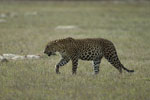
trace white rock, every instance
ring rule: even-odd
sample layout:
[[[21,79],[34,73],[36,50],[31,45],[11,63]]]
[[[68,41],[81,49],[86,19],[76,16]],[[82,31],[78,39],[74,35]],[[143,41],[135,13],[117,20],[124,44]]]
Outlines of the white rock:
[[[39,59],[41,57],[38,55],[26,55],[26,58],[29,59]]]
[[[8,62],[8,59],[7,59],[0,55],[0,62]]]
[[[0,60],[4,59],[4,57],[0,55]]]
[[[42,56],[38,55],[28,55],[24,56],[13,54],[2,54],[2,57],[0,54],[0,60],[7,59],[17,60],[30,59],[38,59]]]
[[[16,60],[20,59],[21,60],[25,59],[25,56],[16,56],[12,58],[12,60]]]
[[[72,25],[68,25],[70,26],[58,26],[54,29],[77,29],[79,27]]]
[[[4,19],[0,19],[0,23],[5,23],[7,21]]]
[[[2,56],[7,59],[24,59],[26,57],[18,55],[14,54],[3,54]]]
[[[3,54],[2,56],[7,59],[11,59],[16,56],[18,55],[12,54]]]
[[[1,15],[0,13],[0,17],[3,18],[7,17],[6,14],[2,13]]]

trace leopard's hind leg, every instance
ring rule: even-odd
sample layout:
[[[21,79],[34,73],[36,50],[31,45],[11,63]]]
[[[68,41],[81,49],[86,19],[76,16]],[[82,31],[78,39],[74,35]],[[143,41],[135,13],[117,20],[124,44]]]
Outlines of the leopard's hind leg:
[[[118,69],[119,72],[122,73],[122,69],[126,70],[128,72],[134,72],[134,70],[130,70],[124,67],[121,63],[119,59],[115,48],[114,45],[110,45],[104,49],[104,57],[117,69]]]
[[[100,57],[98,58],[93,60],[93,64],[94,74],[98,74],[99,73],[99,69],[102,57]]]

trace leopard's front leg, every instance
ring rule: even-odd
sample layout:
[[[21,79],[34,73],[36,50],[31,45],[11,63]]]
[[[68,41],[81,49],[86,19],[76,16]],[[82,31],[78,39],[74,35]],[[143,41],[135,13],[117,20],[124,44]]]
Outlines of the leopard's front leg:
[[[63,58],[62,58],[56,66],[55,70],[57,74],[60,74],[59,69],[59,67],[63,66],[68,63],[70,59],[65,57]]]
[[[79,59],[75,58],[73,59],[72,60],[72,74],[76,74],[78,64],[78,60]]]

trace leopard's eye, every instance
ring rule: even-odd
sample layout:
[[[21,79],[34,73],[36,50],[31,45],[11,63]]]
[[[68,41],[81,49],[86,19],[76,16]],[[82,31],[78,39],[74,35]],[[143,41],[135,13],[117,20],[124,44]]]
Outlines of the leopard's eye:
[[[48,47],[47,45],[46,49],[50,48]]]

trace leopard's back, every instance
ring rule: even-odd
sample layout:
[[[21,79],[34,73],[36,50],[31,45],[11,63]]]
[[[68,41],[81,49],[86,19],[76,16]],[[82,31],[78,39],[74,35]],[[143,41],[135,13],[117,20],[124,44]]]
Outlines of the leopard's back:
[[[102,57],[107,54],[108,50],[109,51],[115,52],[115,48],[112,42],[108,40],[101,38],[88,38],[86,39],[76,39],[75,42],[76,40],[76,45],[78,53],[80,59],[85,60],[91,60],[98,59]]]

